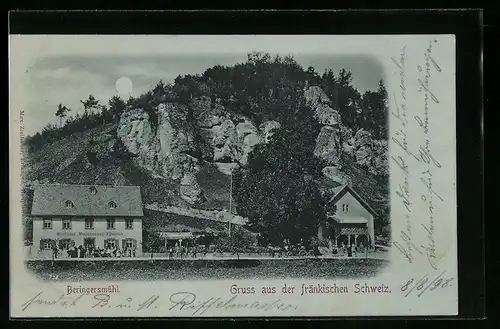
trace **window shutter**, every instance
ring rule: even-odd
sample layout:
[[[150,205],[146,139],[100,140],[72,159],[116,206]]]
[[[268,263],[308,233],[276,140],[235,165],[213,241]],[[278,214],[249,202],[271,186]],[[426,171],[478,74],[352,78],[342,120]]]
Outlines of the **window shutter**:
[[[122,239],[122,248],[121,246],[122,250],[125,250],[126,244],[126,239]]]
[[[137,243],[136,239],[132,239],[133,245],[133,247],[137,249]]]
[[[45,241],[45,239],[40,239],[39,250],[43,250],[43,246]]]

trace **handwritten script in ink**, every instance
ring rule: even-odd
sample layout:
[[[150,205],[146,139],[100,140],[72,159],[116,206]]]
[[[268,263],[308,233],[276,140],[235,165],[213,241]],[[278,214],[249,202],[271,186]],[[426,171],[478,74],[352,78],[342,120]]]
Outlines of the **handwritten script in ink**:
[[[394,151],[391,160],[400,173],[394,173],[401,178],[397,184],[395,194],[404,211],[404,222],[403,229],[393,235],[393,247],[410,263],[414,263],[416,257],[425,257],[430,267],[434,270],[438,269],[436,251],[435,229],[436,223],[435,211],[437,204],[445,201],[438,190],[434,183],[434,179],[442,168],[439,157],[432,152],[433,132],[429,123],[434,112],[439,111],[440,101],[438,93],[433,88],[433,77],[442,73],[442,69],[433,56],[433,48],[437,45],[437,40],[430,40],[416,67],[409,67],[407,47],[403,47],[399,55],[391,58],[394,67],[398,73],[399,86],[398,91],[393,93],[394,109],[391,113],[395,127],[392,131],[391,141]],[[416,79],[418,83],[417,90],[410,90],[408,86],[409,79]],[[422,219],[422,213],[416,216],[415,207],[426,209],[426,215]],[[418,95],[418,101],[409,102],[409,93]],[[417,163],[418,172],[410,169]],[[425,240],[420,239],[422,235],[426,236]],[[417,175],[419,184],[415,184]]]
[[[204,314],[209,310],[253,309],[261,312],[276,311],[290,311],[298,309],[298,305],[286,302],[280,298],[263,301],[256,299],[249,300],[237,295],[226,297],[216,296],[205,298],[198,298],[195,293],[186,291],[173,293],[169,296],[152,295],[145,298],[128,297],[124,297],[120,295],[104,294],[98,294],[90,295],[86,294],[68,295],[62,294],[54,298],[40,291],[22,303],[21,310],[25,311],[31,308],[38,307],[65,308],[84,308],[108,310],[115,309],[124,309],[131,312],[139,312],[150,309],[165,312],[179,311],[191,316]]]

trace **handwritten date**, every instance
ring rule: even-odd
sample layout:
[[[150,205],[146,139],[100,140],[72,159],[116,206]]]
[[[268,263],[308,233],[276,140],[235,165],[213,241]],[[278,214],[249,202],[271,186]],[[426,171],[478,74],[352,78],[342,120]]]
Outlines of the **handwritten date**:
[[[406,292],[405,297],[407,297],[414,293],[417,294],[417,297],[421,297],[425,293],[428,291],[433,291],[437,289],[442,289],[453,286],[451,282],[454,280],[454,277],[448,277],[444,276],[445,272],[444,270],[441,274],[433,279],[429,278],[428,273],[419,279],[411,278],[404,284],[400,287],[402,292]]]

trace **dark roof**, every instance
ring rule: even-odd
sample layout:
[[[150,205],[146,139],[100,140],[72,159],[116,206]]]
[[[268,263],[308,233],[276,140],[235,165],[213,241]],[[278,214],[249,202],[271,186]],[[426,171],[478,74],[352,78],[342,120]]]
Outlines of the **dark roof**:
[[[335,194],[332,198],[328,203],[335,203],[348,192],[350,192],[353,197],[374,216],[378,215],[377,214],[375,210],[369,205],[365,199],[358,194],[352,187],[347,184],[345,184],[334,189]]]
[[[89,185],[35,185],[32,208],[32,216],[56,216],[60,215],[65,216],[117,216],[121,217],[130,216],[143,216],[143,211],[141,193],[139,186],[119,186],[113,187],[109,186]],[[73,204],[73,208],[66,208],[66,202],[70,200]],[[109,205],[110,201],[116,203],[116,208],[112,209]],[[91,187],[95,187],[97,192],[94,195],[91,191]]]

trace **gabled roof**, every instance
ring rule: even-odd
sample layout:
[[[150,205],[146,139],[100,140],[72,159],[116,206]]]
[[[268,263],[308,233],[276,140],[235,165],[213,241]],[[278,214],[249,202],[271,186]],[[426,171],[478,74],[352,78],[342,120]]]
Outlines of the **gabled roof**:
[[[374,216],[378,215],[377,214],[375,210],[368,204],[366,200],[357,193],[352,187],[347,184],[346,184],[344,185],[343,185],[333,189],[334,193],[335,193],[328,203],[335,203],[338,201],[348,192],[368,211]]]
[[[139,186],[118,186],[114,187],[99,185],[35,185],[31,215],[36,216],[112,216],[116,217],[139,216],[143,216],[143,211],[141,193]],[[116,209],[109,206],[110,201],[116,203]],[[67,201],[71,201],[73,207],[66,207]],[[91,187],[95,189],[93,194]]]

